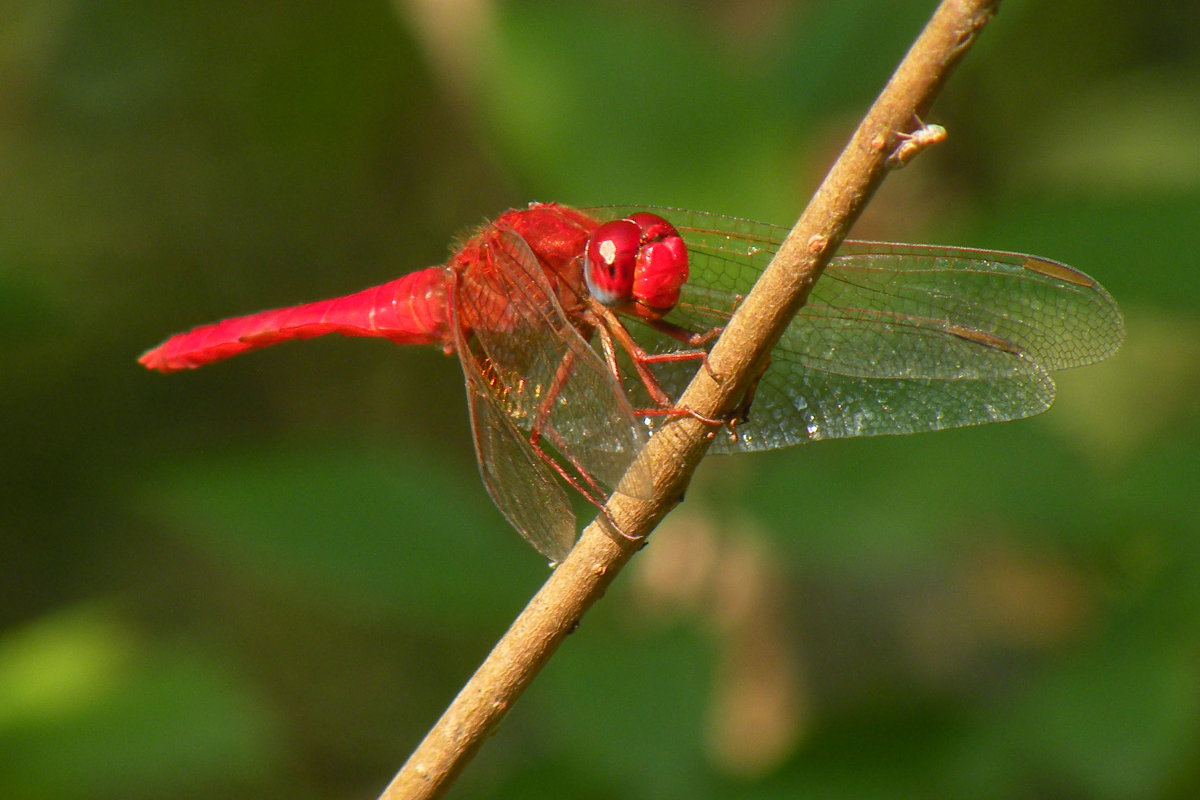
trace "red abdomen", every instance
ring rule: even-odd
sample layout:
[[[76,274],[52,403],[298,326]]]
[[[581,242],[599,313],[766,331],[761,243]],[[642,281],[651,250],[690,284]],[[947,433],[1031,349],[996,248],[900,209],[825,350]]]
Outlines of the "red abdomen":
[[[203,326],[171,337],[139,358],[139,362],[148,368],[166,372],[197,367],[238,354],[287,340],[311,338],[331,333],[386,338],[398,344],[436,344],[447,346],[452,342],[448,322],[447,273],[444,267],[431,267],[347,296],[242,316]]]

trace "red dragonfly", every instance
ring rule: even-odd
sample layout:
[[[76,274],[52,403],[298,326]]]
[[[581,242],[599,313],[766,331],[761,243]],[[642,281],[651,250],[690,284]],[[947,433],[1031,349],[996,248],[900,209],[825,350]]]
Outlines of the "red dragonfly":
[[[700,212],[606,208],[580,211],[553,203],[506,211],[474,235],[447,262],[344,297],[237,317],[175,335],[139,358],[144,366],[166,372],[199,366],[274,343],[334,333],[387,338],[398,344],[433,344],[458,355],[464,374],[478,462],[487,491],[506,518],[540,553],[557,562],[569,551],[577,534],[566,483],[599,507],[617,487],[644,441],[664,417],[687,412],[673,405],[710,345],[786,235],[785,228]],[[1054,261],[1013,253],[932,246],[846,241],[773,352],[744,419],[712,443],[716,452],[754,451],[822,439],[920,432],[1020,418],[1046,410],[1055,396],[1051,371],[1094,363],[1113,355],[1123,339],[1123,321],[1113,298],[1091,277]],[[650,476],[633,474],[619,488],[637,497],[649,491]]]

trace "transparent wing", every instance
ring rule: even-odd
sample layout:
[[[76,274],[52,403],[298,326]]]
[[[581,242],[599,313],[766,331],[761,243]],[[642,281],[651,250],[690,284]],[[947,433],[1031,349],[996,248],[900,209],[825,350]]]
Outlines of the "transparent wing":
[[[485,261],[462,276],[455,293],[459,351],[471,398],[473,426],[481,469],[490,494],[507,518],[539,551],[556,560],[564,556],[574,539],[574,520],[556,477],[568,482],[596,504],[606,500],[629,468],[648,435],[648,428],[635,413],[623,389],[563,309],[552,284],[526,242],[511,231],[500,232],[484,251]],[[629,495],[648,496],[652,478],[637,471],[619,488]]]
[[[726,452],[774,448],[816,439],[918,432],[1020,418],[1045,410],[1055,397],[1051,371],[1094,363],[1114,354],[1123,338],[1123,323],[1115,302],[1095,280],[1062,264],[1026,255],[973,249],[846,241],[773,352],[771,364],[759,383],[748,421],[738,428],[739,438],[719,437],[713,449]],[[655,209],[679,228],[689,247],[692,272],[681,303],[666,319],[695,332],[721,327],[769,261],[787,231],[776,226],[704,213]],[[655,366],[656,377],[676,397],[697,369],[695,362],[668,362]],[[633,320],[627,324],[644,347],[655,352],[680,348],[679,343]],[[622,216],[631,209],[604,209],[603,216]]]
[[[537,551],[554,563],[560,562],[572,548],[575,536],[575,521],[570,502],[550,466],[531,449],[527,438],[508,417],[489,383],[477,369],[468,369],[468,356],[463,356],[463,362],[472,432],[481,476],[490,496],[505,517]],[[461,329],[456,326],[458,353],[469,354]]]

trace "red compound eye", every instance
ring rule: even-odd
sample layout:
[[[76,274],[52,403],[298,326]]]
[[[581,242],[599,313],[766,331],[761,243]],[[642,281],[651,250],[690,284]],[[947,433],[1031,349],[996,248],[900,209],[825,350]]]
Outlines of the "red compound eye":
[[[681,287],[688,277],[687,250],[684,242],[674,227],[663,218],[649,212],[638,212],[625,219],[604,223],[593,232],[585,250],[584,274],[589,291],[600,303],[613,308],[631,307],[634,312],[644,316],[660,317],[678,302]]]
[[[632,300],[635,268],[641,243],[642,231],[638,224],[628,218],[603,223],[593,233],[586,246],[584,272],[589,292],[601,303],[610,307],[620,307]]]

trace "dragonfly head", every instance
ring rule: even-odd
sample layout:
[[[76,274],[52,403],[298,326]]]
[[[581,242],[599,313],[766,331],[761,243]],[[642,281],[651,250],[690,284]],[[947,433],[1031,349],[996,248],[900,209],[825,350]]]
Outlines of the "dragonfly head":
[[[678,301],[681,288],[688,278],[688,257],[686,245],[676,229],[662,217],[648,212],[638,212],[626,218],[603,223],[592,234],[585,249],[584,274],[589,292],[602,304],[611,308],[628,310],[640,316],[656,319],[671,310]]]

